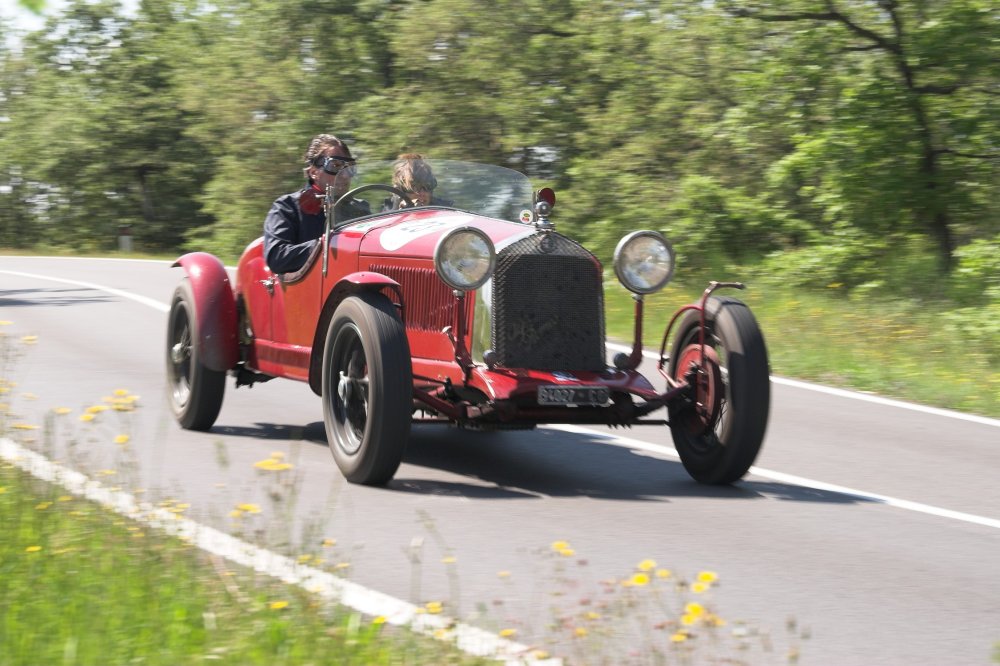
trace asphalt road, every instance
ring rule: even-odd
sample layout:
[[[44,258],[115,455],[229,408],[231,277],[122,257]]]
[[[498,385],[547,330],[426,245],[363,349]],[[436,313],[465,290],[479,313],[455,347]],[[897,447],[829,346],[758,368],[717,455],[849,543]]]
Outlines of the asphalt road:
[[[355,582],[415,603],[444,601],[446,611],[491,630],[513,626],[522,642],[551,645],[574,661],[600,663],[644,662],[654,645],[668,645],[669,630],[654,625],[680,617],[683,598],[660,579],[641,589],[604,584],[628,578],[642,559],[651,558],[678,579],[714,570],[721,580],[702,600],[727,622],[714,642],[702,631],[696,656],[743,656],[753,663],[785,663],[788,650],[800,650],[803,664],[988,664],[1000,631],[1000,423],[880,403],[774,381],[769,433],[753,474],[731,488],[706,488],[693,483],[676,460],[666,428],[649,427],[626,430],[541,428],[534,432],[471,433],[435,426],[416,426],[405,461],[388,488],[355,487],[344,482],[326,447],[320,400],[303,384],[281,380],[228,392],[218,423],[210,433],[183,432],[168,413],[164,370],[166,307],[182,272],[161,262],[0,256],[0,320],[19,354],[8,374],[18,385],[6,396],[17,420],[51,424],[48,431],[10,431],[66,464],[93,472],[112,468],[124,489],[145,489],[145,497],[190,503],[187,516],[231,531],[263,534],[276,549],[289,540],[317,552]],[[80,412],[120,387],[143,396],[134,414],[102,413],[90,425],[77,420]],[[276,450],[294,464],[292,484],[252,466]],[[235,520],[228,514],[239,503],[259,503],[263,513]],[[555,555],[549,544],[566,540],[576,553],[571,557]],[[793,344],[777,331],[765,331],[770,345]],[[748,651],[732,651],[746,622]],[[614,604],[634,594],[636,602],[625,612]],[[57,405],[75,410],[64,418],[50,415]],[[128,449],[113,443],[115,435],[130,434]],[[588,628],[588,637],[569,639],[576,626]],[[333,547],[318,546],[323,537],[337,539]]]

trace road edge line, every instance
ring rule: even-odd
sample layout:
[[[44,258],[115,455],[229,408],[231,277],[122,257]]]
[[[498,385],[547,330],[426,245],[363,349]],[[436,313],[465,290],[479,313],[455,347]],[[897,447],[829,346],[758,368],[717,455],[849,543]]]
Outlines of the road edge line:
[[[203,550],[287,583],[299,586],[308,592],[373,617],[384,616],[387,622],[446,643],[467,654],[501,661],[510,666],[563,666],[559,658],[537,658],[533,654],[538,648],[515,642],[474,626],[458,622],[448,616],[419,613],[416,605],[304,564],[299,563],[294,559],[252,544],[215,529],[138,500],[132,494],[111,489],[79,472],[54,462],[6,437],[0,437],[0,458],[41,480],[58,485],[72,494],[96,503],[122,516],[192,544]]]

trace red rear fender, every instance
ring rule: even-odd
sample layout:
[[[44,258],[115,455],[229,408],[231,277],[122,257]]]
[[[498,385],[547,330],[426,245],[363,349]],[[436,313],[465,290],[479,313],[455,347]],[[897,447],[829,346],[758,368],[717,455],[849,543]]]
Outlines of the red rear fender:
[[[238,320],[235,297],[229,276],[222,262],[213,255],[201,251],[182,255],[172,266],[183,266],[190,282],[194,296],[194,303],[200,360],[210,370],[225,371],[235,367],[240,358],[238,340]]]

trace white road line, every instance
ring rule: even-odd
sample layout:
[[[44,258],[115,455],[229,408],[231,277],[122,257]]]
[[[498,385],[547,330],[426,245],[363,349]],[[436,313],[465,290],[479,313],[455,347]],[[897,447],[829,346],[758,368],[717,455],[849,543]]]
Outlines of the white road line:
[[[0,273],[5,274],[34,279],[44,280],[92,289],[102,291],[143,304],[163,312],[169,312],[169,306],[157,300],[122,290],[93,283],[75,280],[51,277],[43,275],[37,274],[14,271],[0,270]]]
[[[779,377],[772,375],[770,380],[774,383],[849,399],[853,399],[870,403],[966,421],[994,427],[1000,427],[1000,420],[987,417],[921,405],[843,389],[835,388],[807,382]],[[609,343],[605,347],[614,351],[631,353],[631,347]],[[647,350],[642,353],[644,357],[659,362],[659,354]]]
[[[749,471],[751,475],[803,487],[837,493],[906,510],[1000,529],[1000,520],[951,510],[920,503],[815,480],[759,467],[753,465]],[[674,459],[679,461],[679,456],[674,448],[571,425],[550,425],[545,428],[601,438],[611,445],[654,453]]]
[[[447,616],[419,613],[416,605],[365,587],[236,538],[223,532],[138,500],[132,494],[113,490],[78,472],[55,463],[7,438],[0,438],[0,457],[36,477],[63,487],[73,494],[97,503],[125,517],[189,542],[206,551],[223,557],[230,561],[305,589],[310,592],[373,617],[384,616],[389,623],[406,626],[416,632],[446,641],[468,654],[503,661],[508,665],[560,666],[562,661],[554,658],[539,659],[534,656],[535,648],[514,642],[473,626],[456,622]]]

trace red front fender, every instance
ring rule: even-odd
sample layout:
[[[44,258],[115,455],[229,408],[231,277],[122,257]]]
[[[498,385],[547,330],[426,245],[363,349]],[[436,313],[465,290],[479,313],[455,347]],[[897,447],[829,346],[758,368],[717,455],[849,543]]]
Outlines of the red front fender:
[[[207,368],[217,371],[225,371],[235,367],[240,358],[238,340],[238,320],[235,297],[228,273],[220,260],[211,254],[199,252],[182,255],[172,266],[182,266],[186,272],[194,295],[198,351],[200,360]]]

